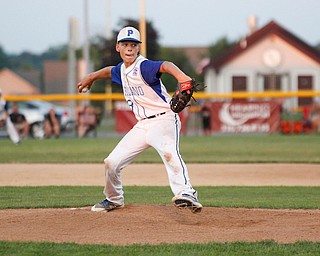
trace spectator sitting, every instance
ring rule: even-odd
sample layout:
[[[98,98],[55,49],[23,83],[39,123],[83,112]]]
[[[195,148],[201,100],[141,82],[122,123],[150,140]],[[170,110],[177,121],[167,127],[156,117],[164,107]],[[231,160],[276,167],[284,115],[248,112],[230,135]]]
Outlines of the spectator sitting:
[[[97,121],[97,117],[95,112],[93,108],[89,106],[85,106],[83,110],[83,111],[80,112],[79,111],[77,123],[78,121],[77,128],[77,133],[79,138],[85,137],[90,131],[95,129],[96,127]]]
[[[48,113],[45,116],[45,136],[46,138],[50,138],[53,133],[55,137],[55,138],[59,138],[60,134],[60,127],[59,118],[54,109],[50,109]]]
[[[17,132],[21,137],[22,135],[24,139],[27,139],[29,134],[29,125],[24,115],[23,114],[19,112],[19,107],[17,103],[14,103],[12,106],[12,113],[10,114],[10,118]]]

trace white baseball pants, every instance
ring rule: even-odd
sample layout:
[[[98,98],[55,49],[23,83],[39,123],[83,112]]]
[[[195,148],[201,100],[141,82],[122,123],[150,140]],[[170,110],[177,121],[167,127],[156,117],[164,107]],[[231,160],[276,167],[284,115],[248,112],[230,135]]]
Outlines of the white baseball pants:
[[[179,136],[181,125],[178,114],[167,113],[152,119],[147,119],[140,121],[127,133],[104,161],[105,165],[105,176],[106,182],[104,192],[108,200],[120,205],[124,204],[124,200],[123,189],[121,181],[121,170],[130,164],[138,154],[150,147],[153,147],[159,154],[165,165],[168,176],[170,186],[172,191],[175,196],[183,194],[188,194],[197,198],[197,193],[192,187],[189,180],[188,170],[179,152]]]

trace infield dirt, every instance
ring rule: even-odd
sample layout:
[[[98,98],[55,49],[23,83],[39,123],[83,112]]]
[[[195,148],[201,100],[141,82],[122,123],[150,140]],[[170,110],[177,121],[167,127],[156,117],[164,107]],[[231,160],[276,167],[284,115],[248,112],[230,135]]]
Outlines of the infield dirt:
[[[298,241],[313,241],[320,242],[320,210],[287,210],[224,208],[205,207],[200,214],[193,214],[189,211],[176,209],[173,205],[146,205],[128,204],[125,208],[106,213],[90,212],[90,206],[76,209],[18,209],[0,210],[0,240],[15,241],[41,241],[123,245],[128,244],[191,243],[245,241],[275,240],[280,243],[292,243]],[[232,164],[224,165],[208,164],[204,165],[188,164],[189,170],[193,186],[210,185],[245,185],[249,186],[270,185],[279,185],[320,186],[320,170],[319,165],[300,165],[272,164],[266,165],[260,164],[246,165]],[[45,164],[0,164],[0,186],[49,185],[103,185],[103,166],[94,164],[55,165]],[[168,185],[165,171],[163,165],[131,165],[123,174],[123,185]]]

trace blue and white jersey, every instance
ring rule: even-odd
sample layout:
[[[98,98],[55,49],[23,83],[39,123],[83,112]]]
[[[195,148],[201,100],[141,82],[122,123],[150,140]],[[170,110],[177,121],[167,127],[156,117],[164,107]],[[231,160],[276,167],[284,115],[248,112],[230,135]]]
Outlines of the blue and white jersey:
[[[134,113],[137,120],[141,120],[154,115],[171,111],[169,103],[171,99],[171,97],[162,83],[160,79],[161,73],[158,72],[163,61],[152,61],[147,59],[140,55],[130,67],[126,68],[123,62],[112,68],[112,81],[122,86],[124,95],[127,102],[131,109]]]

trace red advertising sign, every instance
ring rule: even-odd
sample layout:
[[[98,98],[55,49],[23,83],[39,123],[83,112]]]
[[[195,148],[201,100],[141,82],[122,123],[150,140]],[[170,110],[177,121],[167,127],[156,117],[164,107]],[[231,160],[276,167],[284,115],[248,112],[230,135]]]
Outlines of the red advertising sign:
[[[213,132],[230,133],[268,133],[278,131],[280,122],[280,103],[271,101],[266,102],[218,102],[212,103],[212,117],[211,121]]]
[[[127,103],[128,102],[122,101],[116,101],[115,104],[115,115],[116,125],[115,129],[117,133],[125,133],[129,131],[137,122],[137,121],[133,113]]]

